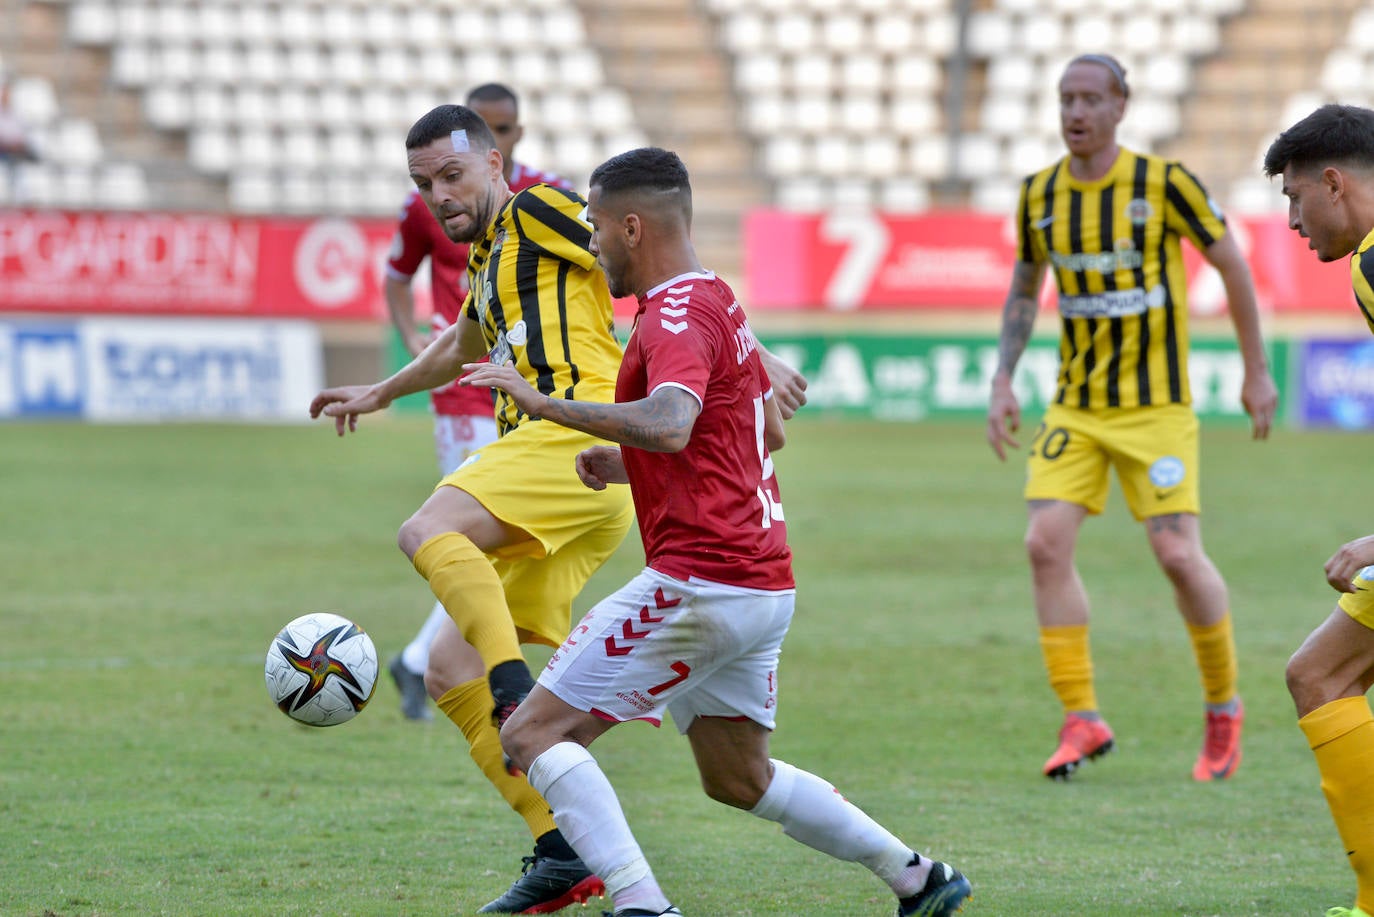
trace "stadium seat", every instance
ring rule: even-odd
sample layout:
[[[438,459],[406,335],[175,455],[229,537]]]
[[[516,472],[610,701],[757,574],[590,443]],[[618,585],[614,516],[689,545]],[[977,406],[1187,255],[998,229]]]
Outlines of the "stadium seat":
[[[927,210],[930,205],[930,194],[928,186],[924,182],[914,179],[902,177],[889,179],[882,182],[879,186],[877,203],[881,210],[893,213],[917,213]]]

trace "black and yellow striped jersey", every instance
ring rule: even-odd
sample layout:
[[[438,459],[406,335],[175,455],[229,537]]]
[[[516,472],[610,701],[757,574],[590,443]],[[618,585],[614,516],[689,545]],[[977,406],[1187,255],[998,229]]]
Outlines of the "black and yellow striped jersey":
[[[493,362],[511,361],[529,383],[550,397],[606,403],[614,401],[615,383],[622,351],[613,329],[613,307],[606,280],[589,249],[591,226],[582,218],[587,202],[574,192],[547,185],[538,185],[515,194],[503,207],[483,238],[472,245],[467,268],[469,291],[463,312],[481,325]],[[502,435],[527,419],[506,393],[497,390],[496,417]]]
[[[1366,259],[1366,256],[1374,245],[1374,231],[1370,231],[1359,244],[1351,260],[1351,273],[1352,285],[1357,304],[1371,330],[1374,331],[1374,257]]]
[[[1186,279],[1179,238],[1185,237],[1204,250],[1227,233],[1225,219],[1198,180],[1179,163],[1122,148],[1109,173],[1094,182],[1072,178],[1068,158],[1023,180],[1018,211],[1018,260],[1049,265],[1058,285],[1061,321],[1060,368],[1055,403],[1081,408],[1130,407],[1189,402]]]

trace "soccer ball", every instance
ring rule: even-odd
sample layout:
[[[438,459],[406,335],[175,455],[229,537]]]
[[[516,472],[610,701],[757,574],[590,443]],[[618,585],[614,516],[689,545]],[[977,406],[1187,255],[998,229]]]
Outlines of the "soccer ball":
[[[265,666],[266,687],[272,700],[282,712],[299,722],[314,726],[332,726],[348,721],[363,709],[373,694],[379,672],[378,658],[372,639],[352,621],[332,613],[314,613],[299,617],[287,624],[272,641],[267,652]]]

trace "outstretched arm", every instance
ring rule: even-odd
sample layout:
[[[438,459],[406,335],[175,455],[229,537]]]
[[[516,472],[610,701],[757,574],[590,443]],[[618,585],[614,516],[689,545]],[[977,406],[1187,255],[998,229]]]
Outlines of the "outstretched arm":
[[[1046,268],[1043,262],[1018,261],[1015,265],[1010,288],[1004,306],[998,349],[998,366],[992,378],[986,432],[988,442],[1000,460],[1005,460],[1007,446],[1019,449],[1019,442],[1012,436],[1020,428],[1020,406],[1011,386],[1015,368],[1029,341],[1039,306],[1038,299]]]
[[[375,384],[347,386],[325,389],[315,396],[309,410],[311,418],[318,418],[321,414],[334,418],[337,432],[341,437],[347,431],[355,431],[359,415],[384,409],[399,397],[447,384],[457,377],[465,362],[480,356],[481,333],[476,324],[464,316],[447,329],[406,366],[390,377]]]
[[[1228,309],[1236,334],[1244,365],[1244,377],[1241,394],[1242,404],[1251,418],[1253,438],[1267,439],[1277,410],[1278,392],[1269,370],[1260,324],[1254,288],[1248,266],[1232,234],[1228,233],[1206,248],[1202,254],[1219,272],[1227,295]]]
[[[461,367],[467,374],[461,384],[495,387],[508,393],[522,412],[532,417],[545,419],[614,442],[656,452],[677,452],[686,447],[701,406],[692,393],[675,386],[663,386],[645,398],[630,402],[609,404],[573,401],[546,396],[532,387],[510,363],[500,366],[489,363],[472,363]]]

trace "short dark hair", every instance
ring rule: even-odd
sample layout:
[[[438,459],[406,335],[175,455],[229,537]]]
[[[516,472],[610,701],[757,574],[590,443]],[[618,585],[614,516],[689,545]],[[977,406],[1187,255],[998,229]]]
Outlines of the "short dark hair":
[[[461,130],[466,132],[471,149],[475,152],[485,152],[496,148],[494,138],[485,121],[475,112],[463,106],[448,104],[438,106],[423,116],[412,125],[406,137],[406,149],[411,150],[427,146],[440,138],[450,136],[454,131]]]
[[[1290,166],[1300,169],[1340,162],[1374,168],[1374,110],[1353,105],[1325,104],[1283,132],[1269,146],[1264,158],[1264,173],[1270,177],[1280,174]]]
[[[481,103],[510,102],[518,111],[519,101],[515,92],[507,86],[501,83],[489,82],[474,87],[467,93],[465,101],[469,106],[475,103]]]
[[[621,153],[607,160],[592,171],[588,186],[600,186],[603,197],[628,191],[681,192],[689,202],[691,191],[687,169],[677,153],[655,147],[643,147]]]

